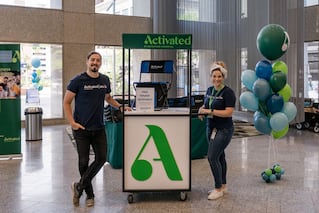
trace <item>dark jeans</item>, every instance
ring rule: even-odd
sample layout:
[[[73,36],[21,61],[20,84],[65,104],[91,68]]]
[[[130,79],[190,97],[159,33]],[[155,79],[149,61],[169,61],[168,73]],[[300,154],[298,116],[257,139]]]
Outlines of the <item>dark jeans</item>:
[[[207,155],[208,159],[215,182],[215,188],[221,188],[222,184],[226,184],[227,163],[225,157],[225,153],[224,151],[230,142],[234,131],[234,127],[231,127],[233,128],[217,130],[216,134],[214,138],[209,140],[208,151]],[[209,131],[209,128],[207,128],[207,131]],[[209,132],[207,132],[208,136]]]
[[[79,186],[81,191],[84,189],[88,197],[94,197],[92,182],[92,180],[99,171],[103,166],[106,161],[107,147],[106,134],[104,129],[94,131],[90,131],[84,130],[78,129],[80,130],[73,130],[73,134],[76,141],[77,148],[78,154],[78,162],[79,170],[81,177]],[[90,154],[90,146],[92,146],[95,156],[93,161],[89,166]]]

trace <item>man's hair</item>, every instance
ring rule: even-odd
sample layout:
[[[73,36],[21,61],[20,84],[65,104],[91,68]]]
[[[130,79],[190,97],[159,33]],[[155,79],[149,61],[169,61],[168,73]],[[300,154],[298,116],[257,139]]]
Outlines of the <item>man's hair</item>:
[[[101,54],[95,51],[92,51],[88,53],[87,58],[88,60],[93,54],[97,54],[102,58]]]

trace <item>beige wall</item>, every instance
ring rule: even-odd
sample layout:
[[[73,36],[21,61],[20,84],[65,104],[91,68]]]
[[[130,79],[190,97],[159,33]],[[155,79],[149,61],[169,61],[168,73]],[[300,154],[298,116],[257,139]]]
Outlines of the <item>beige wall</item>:
[[[94,1],[72,0],[63,0],[63,10],[53,10],[33,8],[16,7],[6,6],[0,6],[0,42],[29,43],[36,43],[59,44],[63,44],[63,92],[71,77],[85,69],[85,59],[86,55],[90,50],[94,49],[94,45],[108,45],[121,46],[122,40],[122,33],[147,33],[152,32],[152,22],[150,18],[138,17],[120,16],[94,13]],[[65,123],[64,119],[60,120],[50,120],[44,121],[44,125],[48,124]]]

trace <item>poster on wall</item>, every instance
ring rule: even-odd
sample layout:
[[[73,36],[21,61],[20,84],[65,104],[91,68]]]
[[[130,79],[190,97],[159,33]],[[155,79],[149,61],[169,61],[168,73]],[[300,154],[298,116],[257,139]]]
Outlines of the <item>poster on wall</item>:
[[[1,120],[0,125],[0,158],[6,156],[21,156],[21,117],[20,110],[21,112],[20,101],[20,44],[1,44],[0,47],[0,116]]]

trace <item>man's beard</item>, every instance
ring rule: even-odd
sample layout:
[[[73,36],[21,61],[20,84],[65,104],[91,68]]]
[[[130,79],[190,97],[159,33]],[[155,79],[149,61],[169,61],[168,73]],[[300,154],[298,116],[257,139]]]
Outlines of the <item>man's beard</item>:
[[[94,67],[90,70],[95,73],[96,72],[98,72],[98,69],[95,67]]]

